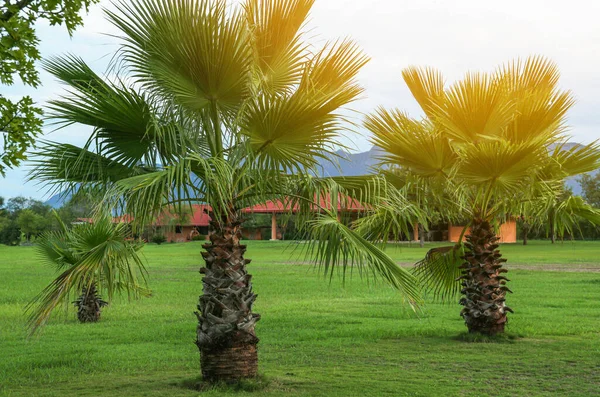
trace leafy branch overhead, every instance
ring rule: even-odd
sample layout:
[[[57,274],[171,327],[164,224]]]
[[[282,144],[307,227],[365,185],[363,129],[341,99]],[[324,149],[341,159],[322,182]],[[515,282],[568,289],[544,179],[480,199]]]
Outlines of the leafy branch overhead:
[[[43,19],[51,25],[64,25],[70,35],[82,22],[81,13],[88,10],[89,6],[99,0],[3,0],[0,4],[0,84],[12,86],[17,78],[25,85],[38,87],[40,83],[39,73],[35,64],[41,58],[38,48],[40,40],[35,30],[36,23]],[[41,133],[42,123],[40,119],[42,112],[34,103],[31,97],[25,96],[17,101],[0,94],[0,130],[3,140],[3,147],[0,153],[0,174],[4,174],[5,170],[18,165],[25,157],[26,150],[34,144],[35,137]]]

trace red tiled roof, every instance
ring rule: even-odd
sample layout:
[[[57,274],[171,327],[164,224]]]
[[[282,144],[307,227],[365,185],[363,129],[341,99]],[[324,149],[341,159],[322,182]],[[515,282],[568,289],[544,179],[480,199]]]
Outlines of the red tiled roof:
[[[192,205],[192,215],[188,217],[183,217],[183,221],[177,225],[186,226],[209,226],[210,218],[208,214],[212,208],[209,205],[203,204]],[[282,213],[286,213],[290,212],[290,203],[268,201],[263,204],[260,204],[244,209],[243,212],[248,213],[266,213],[271,214]],[[356,212],[365,210],[365,207],[355,199],[338,200],[338,210]],[[156,220],[155,225],[164,225],[172,223],[170,217],[175,216],[170,214],[165,210]],[[327,195],[321,198],[319,204],[321,208],[331,209],[331,201]],[[113,218],[113,223],[130,222],[134,219],[127,214],[122,216]],[[299,208],[296,203],[291,212],[297,212]],[[315,205],[315,211],[320,210]]]

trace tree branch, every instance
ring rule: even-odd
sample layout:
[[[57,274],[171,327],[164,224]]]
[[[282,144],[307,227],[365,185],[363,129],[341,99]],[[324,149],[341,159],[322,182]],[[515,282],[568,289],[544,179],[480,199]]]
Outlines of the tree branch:
[[[0,16],[0,22],[6,22],[16,15],[22,10],[30,5],[34,0],[20,0],[13,6],[17,9],[15,10],[11,10],[9,9]]]

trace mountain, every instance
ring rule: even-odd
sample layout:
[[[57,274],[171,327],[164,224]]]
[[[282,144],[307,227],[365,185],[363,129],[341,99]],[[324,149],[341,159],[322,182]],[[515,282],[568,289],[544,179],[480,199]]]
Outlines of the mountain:
[[[61,207],[71,199],[72,193],[69,193],[65,194],[61,192],[54,195],[43,204],[46,204],[55,209],[57,209]]]
[[[338,157],[333,160],[335,164],[332,164],[330,161],[323,159],[319,162],[319,171],[322,176],[354,176],[368,174],[372,168],[379,162],[378,157],[384,153],[382,150],[374,146],[369,151],[357,153],[349,153],[339,149],[336,153]]]

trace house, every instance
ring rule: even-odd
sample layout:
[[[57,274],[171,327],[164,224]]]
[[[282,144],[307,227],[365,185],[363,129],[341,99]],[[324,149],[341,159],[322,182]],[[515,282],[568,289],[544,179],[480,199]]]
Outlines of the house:
[[[209,233],[211,206],[204,204],[195,204],[190,207],[184,207],[184,213],[179,216],[164,210],[151,227],[153,232],[163,234],[167,241],[180,242],[192,241],[195,236],[204,236],[206,239]],[[281,240],[284,232],[278,223],[278,217],[287,214],[292,214],[298,211],[298,206],[294,203],[294,208],[290,208],[291,203],[267,201],[266,203],[247,208],[242,211],[247,214],[262,214],[271,215],[271,226],[267,227],[246,228],[243,233],[245,239],[261,240],[265,237],[262,229],[269,229],[270,240]],[[350,220],[356,219],[366,208],[353,198],[345,200],[338,200],[338,213],[343,213],[348,216]],[[449,224],[443,233],[433,234],[429,233],[431,241],[442,241],[457,242],[464,227]],[[515,243],[517,235],[515,220],[510,220],[501,225],[499,235],[501,243]],[[316,213],[324,209],[331,209],[332,204],[329,197],[323,197],[318,205],[313,206]],[[114,218],[114,222],[129,222],[133,219],[127,215]],[[413,235],[407,238],[417,242],[419,238],[417,225],[413,225],[414,231]]]

